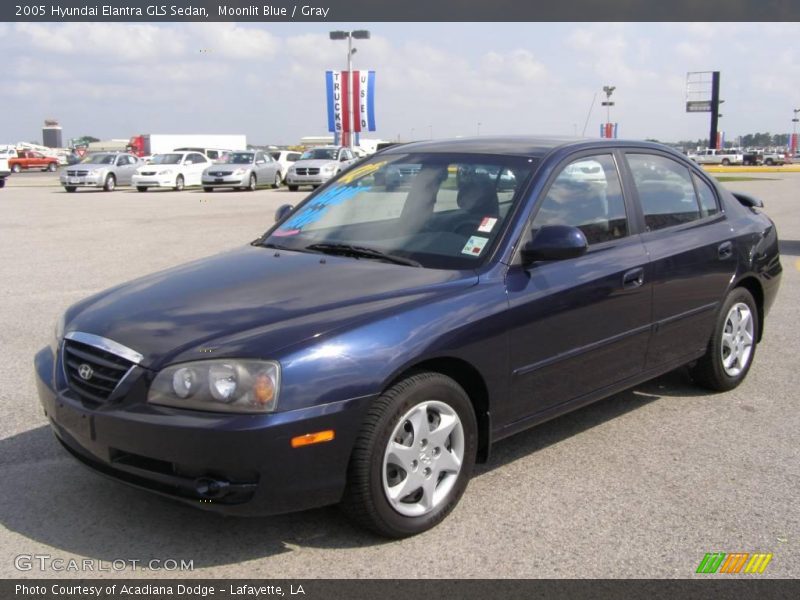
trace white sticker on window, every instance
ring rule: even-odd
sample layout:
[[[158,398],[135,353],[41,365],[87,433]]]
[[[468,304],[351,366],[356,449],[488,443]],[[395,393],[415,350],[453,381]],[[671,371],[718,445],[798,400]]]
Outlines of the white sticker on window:
[[[497,218],[489,217],[484,217],[481,222],[477,230],[480,232],[490,233],[493,229],[498,220]]]
[[[471,236],[467,242],[462,250],[462,253],[473,256],[479,256],[489,240],[486,238],[478,236]]]

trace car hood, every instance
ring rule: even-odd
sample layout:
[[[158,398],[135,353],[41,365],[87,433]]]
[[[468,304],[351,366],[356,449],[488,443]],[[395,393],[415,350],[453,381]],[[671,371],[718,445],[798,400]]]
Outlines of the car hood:
[[[334,160],[322,159],[314,159],[312,160],[304,160],[293,163],[293,167],[308,168],[321,168],[325,166],[333,164],[334,165],[338,164],[338,162]]]
[[[207,174],[211,172],[234,172],[239,169],[248,170],[252,170],[254,166],[252,163],[244,164],[238,164],[216,163],[204,169],[203,174]]]
[[[104,337],[129,347],[145,356],[142,366],[156,368],[175,359],[210,358],[208,347],[212,346],[216,356],[274,356],[278,349],[323,336],[330,331],[393,311],[404,305],[431,301],[436,297],[478,283],[475,273],[409,267],[371,260],[274,250],[261,247],[247,247],[186,264],[118,286],[89,299],[68,311],[65,331],[79,331]]]
[[[184,165],[176,164],[146,164],[136,167],[136,173],[140,173],[144,171],[159,171],[169,169],[176,170],[180,170],[184,168]]]

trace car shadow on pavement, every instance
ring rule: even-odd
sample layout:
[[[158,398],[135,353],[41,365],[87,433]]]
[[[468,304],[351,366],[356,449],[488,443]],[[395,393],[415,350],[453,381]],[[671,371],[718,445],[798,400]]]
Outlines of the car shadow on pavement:
[[[249,518],[226,517],[197,509],[107,479],[79,464],[60,447],[47,425],[0,440],[0,469],[9,483],[0,489],[0,524],[24,539],[13,541],[14,554],[50,553],[53,557],[69,559],[74,555],[110,562],[117,560],[138,560],[142,565],[153,559],[192,560],[195,569],[234,564],[294,551],[303,547],[340,549],[373,546],[392,542],[375,536],[352,525],[334,506],[287,515]],[[696,396],[698,392],[682,371],[677,371],[554,420],[500,442],[494,449],[489,464],[480,465],[475,474],[480,475],[666,396]]]

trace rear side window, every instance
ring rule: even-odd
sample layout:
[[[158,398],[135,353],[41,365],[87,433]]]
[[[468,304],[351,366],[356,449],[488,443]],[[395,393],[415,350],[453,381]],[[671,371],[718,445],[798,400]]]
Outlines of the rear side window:
[[[611,154],[603,154],[581,158],[568,164],[560,173],[551,185],[533,222],[534,229],[547,225],[569,225],[581,229],[590,245],[625,237],[628,233],[627,219],[616,164]]]
[[[718,203],[715,195],[710,186],[695,174],[692,174],[700,204],[703,217],[717,214],[719,211]]]
[[[628,154],[627,158],[635,183],[641,204],[647,230],[654,231],[691,222],[702,217],[689,169],[668,158],[656,155],[644,154]]]
[[[289,161],[295,162],[299,160],[300,160],[300,153],[292,153],[288,154],[287,159]]]

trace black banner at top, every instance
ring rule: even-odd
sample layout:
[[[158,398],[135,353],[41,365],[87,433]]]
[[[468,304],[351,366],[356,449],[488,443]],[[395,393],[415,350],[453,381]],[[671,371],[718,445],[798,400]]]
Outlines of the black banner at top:
[[[139,21],[162,22],[197,21],[308,22],[498,22],[617,21],[621,22],[662,21],[751,21],[774,22],[800,21],[800,2],[793,0],[677,0],[664,1],[642,0],[569,0],[558,2],[528,2],[516,0],[207,0],[4,0],[0,5],[0,21],[29,21],[52,22],[85,21]]]

